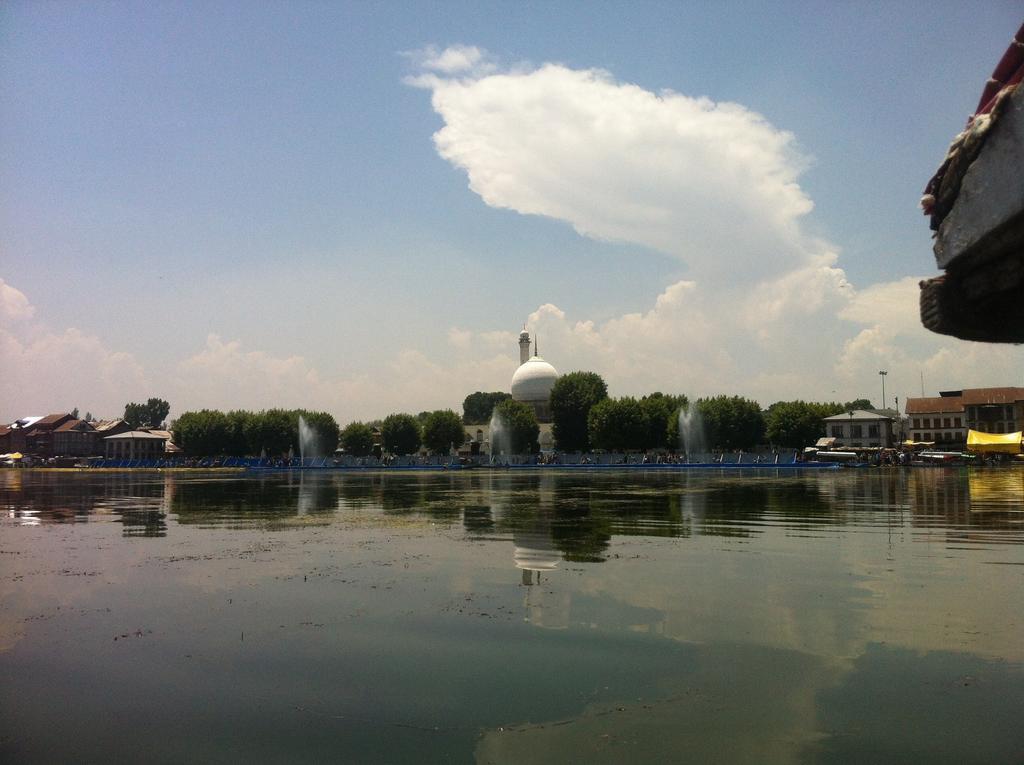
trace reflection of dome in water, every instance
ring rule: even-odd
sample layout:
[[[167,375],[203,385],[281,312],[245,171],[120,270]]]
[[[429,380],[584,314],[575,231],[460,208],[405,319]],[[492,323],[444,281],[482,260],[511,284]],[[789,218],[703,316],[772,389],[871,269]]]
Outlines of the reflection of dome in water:
[[[513,376],[511,386],[511,394],[514,400],[522,402],[548,401],[553,387],[558,377],[557,370],[551,365],[536,355],[519,366]]]
[[[515,545],[514,560],[516,567],[520,569],[535,571],[549,571],[555,569],[561,559],[561,554],[553,545],[549,534],[544,533],[516,531],[513,535],[513,541]]]

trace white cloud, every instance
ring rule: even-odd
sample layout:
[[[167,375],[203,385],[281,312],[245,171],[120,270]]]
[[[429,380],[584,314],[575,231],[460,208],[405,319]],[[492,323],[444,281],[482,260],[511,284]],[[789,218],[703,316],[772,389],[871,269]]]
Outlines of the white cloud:
[[[925,332],[917,316],[918,278],[905,277],[859,290],[847,280],[834,245],[805,234],[800,222],[814,207],[797,182],[809,161],[796,150],[794,137],[744,106],[620,83],[605,71],[548,64],[539,67],[459,69],[459,76],[444,76],[441,66],[425,67],[412,84],[431,90],[433,107],[446,123],[434,136],[438,154],[467,173],[470,188],[490,206],[566,221],[585,237],[639,244],[685,261],[692,279],[668,286],[650,309],[605,320],[570,319],[554,304],[543,305],[527,319],[541,338],[542,353],[560,369],[585,368],[600,371],[618,393],[640,393],[658,388],[692,393],[739,392],[768,402],[781,398],[873,397],[879,369],[888,369],[890,389],[913,392],[922,372],[937,386],[1010,384],[1021,378],[1021,353],[1014,348],[966,343]],[[459,331],[459,352],[468,357],[481,340]],[[445,55],[432,49],[432,61]]]
[[[30,303],[27,297],[19,290],[10,285],[0,278],[0,319],[7,321],[17,321],[31,319],[35,313],[35,309]]]
[[[315,366],[301,356],[277,357],[262,350],[247,350],[239,339],[226,341],[214,333],[208,337],[204,348],[178,364],[174,388],[178,411],[202,408],[232,409],[237,408],[259,409],[277,407],[323,409],[332,413],[341,424],[357,419],[370,419],[398,411],[418,412],[424,409],[451,408],[461,411],[462,398],[476,390],[505,390],[514,368],[515,347],[504,353],[481,358],[482,348],[493,347],[494,333],[474,333],[453,328],[449,338],[457,350],[472,350],[473,357],[459,360],[447,358],[434,359],[419,350],[401,349],[381,368],[363,369],[355,358],[353,368],[331,378],[322,376]]]
[[[99,338],[74,328],[59,333],[37,330],[31,331],[28,337],[20,338],[6,329],[0,329],[0,367],[3,371],[3,390],[0,408],[6,421],[25,416],[72,410],[76,406],[100,416],[119,416],[128,401],[145,399],[150,390],[142,367],[130,354],[109,349]]]
[[[484,52],[476,46],[448,46],[443,50],[439,50],[433,45],[410,54],[421,68],[448,74],[461,73],[478,69],[484,62]]]
[[[920,277],[909,276],[895,281],[873,285],[861,290],[854,295],[852,300],[839,313],[839,317],[863,324],[881,324],[897,332],[919,332],[922,328],[919,317],[918,302]]]
[[[322,381],[317,370],[301,356],[277,357],[260,350],[245,350],[239,340],[223,341],[217,334],[210,334],[203,349],[178,364],[176,386],[182,401],[182,410],[194,408],[212,408],[227,409],[244,408],[259,409],[279,407],[290,408],[300,407],[315,408],[322,402],[334,403],[342,391]]]
[[[615,81],[608,73],[597,69],[574,70],[555,63],[530,70],[474,73],[470,76],[446,77],[431,74],[411,82],[432,91],[432,106],[446,123],[434,136],[438,154],[467,173],[470,187],[490,206],[564,220],[587,237],[640,244],[686,261],[699,278],[733,282],[805,264],[815,255],[815,245],[802,235],[797,222],[812,209],[812,203],[796,182],[808,161],[794,149],[794,137],[743,106],[665,91],[658,93]],[[461,48],[435,53],[429,61],[459,59]]]

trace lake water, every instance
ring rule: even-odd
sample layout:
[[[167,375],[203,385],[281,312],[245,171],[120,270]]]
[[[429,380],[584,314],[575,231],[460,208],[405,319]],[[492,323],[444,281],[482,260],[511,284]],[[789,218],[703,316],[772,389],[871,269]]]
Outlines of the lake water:
[[[911,469],[907,470],[562,473],[537,471],[359,474],[320,472],[262,474],[0,471],[0,762],[666,763],[1022,763],[1024,747],[1024,470]]]

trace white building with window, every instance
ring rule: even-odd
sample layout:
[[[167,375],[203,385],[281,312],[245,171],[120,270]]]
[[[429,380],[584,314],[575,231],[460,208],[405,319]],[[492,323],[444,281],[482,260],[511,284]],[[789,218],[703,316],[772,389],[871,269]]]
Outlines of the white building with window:
[[[106,457],[116,459],[158,459],[165,456],[165,446],[168,440],[166,436],[146,431],[130,431],[103,438]]]
[[[855,410],[824,418],[826,437],[837,439],[835,447],[891,447],[894,442],[894,424],[899,420],[899,414],[893,410]]]

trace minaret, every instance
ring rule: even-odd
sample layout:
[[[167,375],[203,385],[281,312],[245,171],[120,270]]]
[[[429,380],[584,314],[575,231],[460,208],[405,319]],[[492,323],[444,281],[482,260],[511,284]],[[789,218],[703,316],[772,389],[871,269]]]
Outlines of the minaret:
[[[524,328],[519,337],[520,361],[521,365],[527,362],[530,357],[530,347],[531,345],[530,336],[524,325]]]

